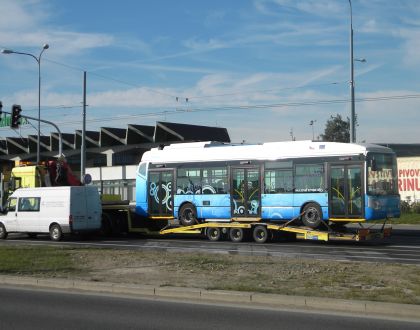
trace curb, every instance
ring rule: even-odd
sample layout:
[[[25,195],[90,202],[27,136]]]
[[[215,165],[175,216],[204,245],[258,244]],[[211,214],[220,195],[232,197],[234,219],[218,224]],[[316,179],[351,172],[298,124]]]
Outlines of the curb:
[[[150,298],[166,298],[182,300],[191,300],[203,302],[235,303],[250,307],[262,307],[292,309],[298,309],[308,311],[315,311],[349,313],[364,316],[392,317],[416,320],[420,321],[420,305],[390,303],[382,302],[338,299],[317,297],[294,296],[248,292],[228,291],[178,287],[157,287],[148,285],[123,284],[78,280],[37,278],[33,277],[21,277],[0,275],[0,285],[8,285],[46,289],[72,290],[82,292],[91,292],[107,294],[117,294],[139,296]]]

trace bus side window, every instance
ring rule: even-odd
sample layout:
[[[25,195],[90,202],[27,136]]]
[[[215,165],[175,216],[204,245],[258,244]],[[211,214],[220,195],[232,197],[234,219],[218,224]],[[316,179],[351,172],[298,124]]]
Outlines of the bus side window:
[[[282,193],[288,193],[293,192],[293,170],[265,170],[265,194]]]

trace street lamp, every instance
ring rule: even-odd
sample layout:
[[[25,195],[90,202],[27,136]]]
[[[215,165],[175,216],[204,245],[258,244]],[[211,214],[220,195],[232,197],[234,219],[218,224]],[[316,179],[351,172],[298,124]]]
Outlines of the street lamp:
[[[355,144],[356,140],[355,117],[355,103],[354,80],[354,70],[353,47],[353,39],[352,16],[352,7],[351,0],[349,0],[350,12],[350,87],[351,103],[351,107],[350,130],[350,142]]]
[[[40,162],[40,135],[41,103],[41,57],[44,51],[49,48],[49,44],[44,44],[40,53],[38,57],[30,53],[20,52],[8,49],[2,49],[1,52],[3,54],[14,54],[25,55],[30,56],[36,60],[38,65],[38,124],[37,145],[37,164],[41,163]]]
[[[309,123],[310,126],[312,126],[312,141],[314,141],[314,125],[316,121],[317,120],[311,120]]]

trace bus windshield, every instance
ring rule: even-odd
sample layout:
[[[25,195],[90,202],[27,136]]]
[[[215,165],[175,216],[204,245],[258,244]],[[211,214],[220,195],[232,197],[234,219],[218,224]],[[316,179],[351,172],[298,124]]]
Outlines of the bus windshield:
[[[369,153],[367,157],[367,162],[368,184],[367,195],[398,195],[397,176],[397,171],[396,158],[394,154],[384,153]]]

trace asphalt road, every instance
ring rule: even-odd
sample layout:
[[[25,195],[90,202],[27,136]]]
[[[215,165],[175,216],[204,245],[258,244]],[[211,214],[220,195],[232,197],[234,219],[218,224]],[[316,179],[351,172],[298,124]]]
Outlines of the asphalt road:
[[[310,241],[280,242],[261,244],[251,242],[233,243],[229,241],[211,242],[203,238],[187,236],[183,237],[144,238],[137,236],[106,238],[97,237],[89,240],[76,237],[69,237],[61,242],[51,242],[47,236],[40,236],[35,239],[29,239],[24,235],[10,235],[7,240],[0,241],[0,244],[30,244],[53,245],[60,244],[74,246],[99,246],[118,249],[149,249],[205,252],[212,253],[224,253],[254,255],[305,257],[320,259],[355,261],[390,262],[406,264],[420,264],[420,227],[400,227],[394,229],[391,238],[381,241],[362,243],[364,242],[328,242]]]
[[[83,294],[53,291],[30,290],[18,288],[8,288],[0,287],[0,329],[63,329],[172,329],[242,329],[315,329],[367,329],[371,330],[380,329],[419,329],[419,323],[396,320],[338,315],[332,315],[303,312],[255,308],[245,308],[238,306],[165,301],[130,298],[102,295]]]

